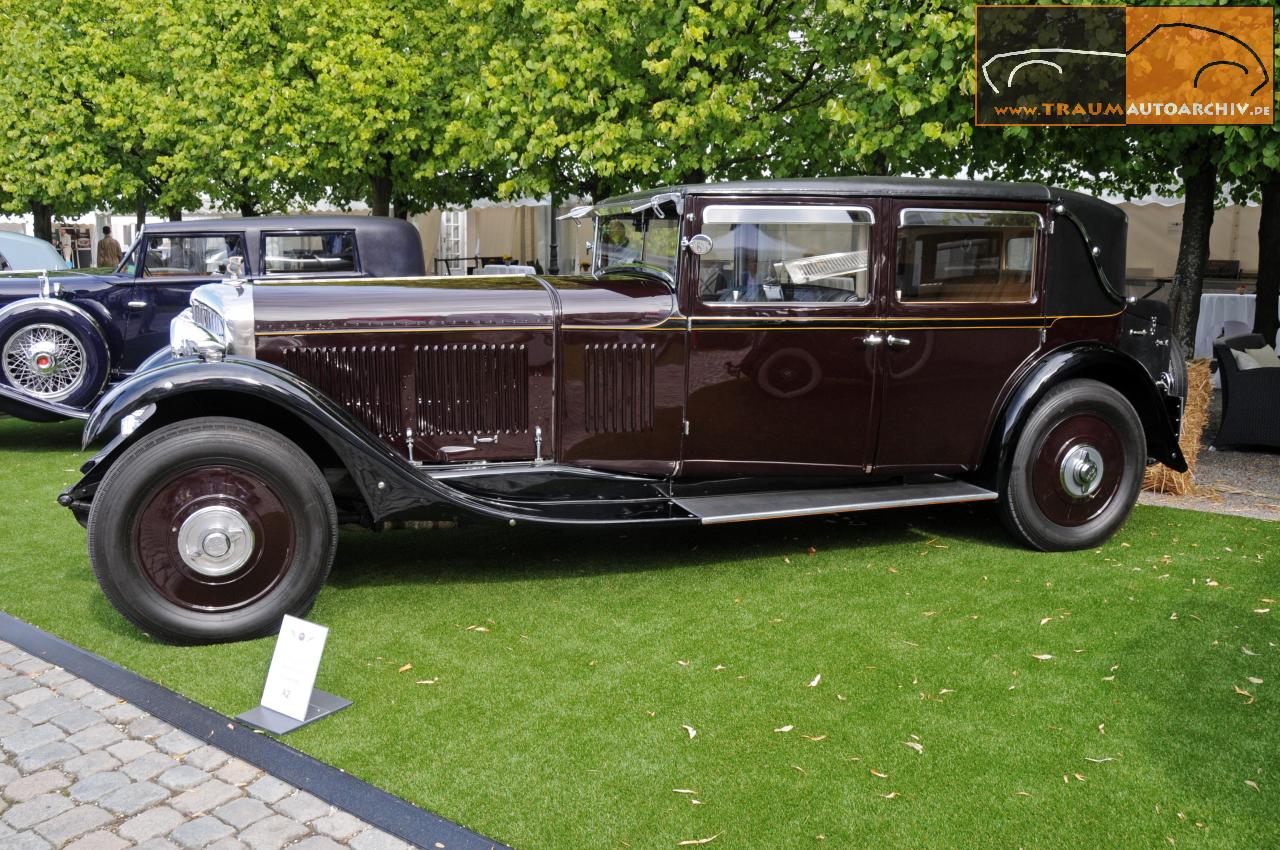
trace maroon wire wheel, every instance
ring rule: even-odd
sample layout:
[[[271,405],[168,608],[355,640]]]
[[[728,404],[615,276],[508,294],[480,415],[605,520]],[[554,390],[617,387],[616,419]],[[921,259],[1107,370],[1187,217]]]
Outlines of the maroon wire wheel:
[[[144,576],[167,601],[192,610],[207,611],[233,610],[256,601],[272,590],[289,570],[296,547],[295,527],[284,502],[271,486],[255,471],[225,464],[214,464],[185,469],[159,486],[138,513],[133,532],[137,561]]]

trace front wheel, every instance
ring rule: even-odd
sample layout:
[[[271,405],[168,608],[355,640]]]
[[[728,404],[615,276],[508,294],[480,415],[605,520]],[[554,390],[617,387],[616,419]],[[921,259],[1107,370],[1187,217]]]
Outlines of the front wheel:
[[[97,333],[59,314],[12,316],[0,324],[0,382],[33,398],[78,407],[86,406],[98,395],[107,377],[110,355],[105,343]]]
[[[1049,551],[1063,551],[1094,547],[1105,541],[1123,524],[1138,497],[1146,460],[1145,435],[1138,415],[1126,398],[1113,388],[1092,380],[1071,380],[1053,388],[1027,418],[1015,447],[1000,500],[1002,517],[1010,531],[1034,548]]]
[[[168,425],[141,439],[111,467],[94,496],[88,526],[90,562],[103,592],[119,612],[148,634],[172,643],[206,643],[247,639],[276,632],[284,614],[305,615],[326,580],[336,548],[337,520],[331,492],[320,470],[297,445],[268,428],[243,420],[209,417]]]

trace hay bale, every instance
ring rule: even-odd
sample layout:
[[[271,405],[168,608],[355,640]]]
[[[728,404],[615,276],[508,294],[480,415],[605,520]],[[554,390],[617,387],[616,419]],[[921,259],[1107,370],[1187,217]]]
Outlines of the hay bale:
[[[1148,491],[1173,495],[1194,495],[1197,489],[1193,479],[1195,468],[1201,448],[1201,439],[1208,421],[1212,387],[1209,358],[1188,362],[1188,395],[1184,411],[1180,447],[1188,465],[1187,473],[1178,473],[1159,463],[1148,468],[1144,476],[1143,489]]]

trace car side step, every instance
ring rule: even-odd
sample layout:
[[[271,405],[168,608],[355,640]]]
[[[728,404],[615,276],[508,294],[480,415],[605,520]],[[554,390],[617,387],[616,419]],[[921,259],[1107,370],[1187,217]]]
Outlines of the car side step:
[[[805,490],[673,498],[674,502],[700,519],[703,524],[712,524],[906,507],[997,500],[997,493],[966,482],[939,478],[923,483],[866,486],[840,489]]]

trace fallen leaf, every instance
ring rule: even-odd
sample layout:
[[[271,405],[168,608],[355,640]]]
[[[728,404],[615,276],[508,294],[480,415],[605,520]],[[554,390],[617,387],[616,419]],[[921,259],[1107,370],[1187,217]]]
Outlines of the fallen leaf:
[[[718,833],[707,838],[684,840],[677,843],[677,846],[692,846],[709,844],[717,838],[723,833]]]
[[[1086,782],[1086,777],[1082,773],[1076,772],[1072,774],[1078,781],[1082,782]]]
[[[773,732],[778,733],[784,733],[792,731],[795,728],[794,725],[789,724],[773,729]]]
[[[435,677],[435,678],[423,680],[417,680],[415,684],[424,685],[433,685],[439,682],[439,677]]]
[[[1248,697],[1248,700],[1243,704],[1249,705],[1254,703],[1256,699],[1255,696],[1246,690],[1241,688],[1237,685],[1233,685],[1233,689],[1237,694]]]
[[[699,793],[695,790],[689,789],[673,789],[673,793],[682,794],[687,794],[692,795]]]
[[[1109,675],[1101,678],[1104,681],[1113,681],[1117,678],[1113,675]]]
[[[1256,791],[1260,791],[1259,785],[1255,781],[1251,780],[1245,780],[1244,783],[1248,786],[1252,788]]]
[[[796,770],[802,774],[807,774],[807,771],[802,767],[798,765],[792,764],[791,767]]]
[[[1176,612],[1172,612],[1169,618],[1171,620],[1178,620],[1179,618],[1177,612],[1175,611]]]
[[[1258,608],[1253,610],[1254,613],[1262,614],[1266,614],[1270,612],[1271,608]]]
[[[683,666],[688,667],[690,663],[688,660],[677,660],[677,662],[675,662],[681,666]]]
[[[1104,763],[1113,761],[1117,760],[1113,757],[1106,756],[1102,757],[1086,757],[1085,760],[1094,763]]]
[[[686,724],[682,724],[682,728],[686,730],[690,739],[696,738],[697,733],[696,729],[691,726]]]
[[[1055,657],[1050,654],[1033,654],[1032,657],[1036,659],[1042,661],[1046,661],[1051,660]]]
[[[895,791],[884,794],[878,795],[886,799],[894,799],[901,795]]]
[[[847,699],[845,695],[841,694],[837,694],[837,699],[840,701],[846,701]]]
[[[941,688],[937,694],[942,695],[953,693],[955,693],[954,689],[945,688]]]
[[[783,561],[784,559],[784,563],[789,564],[791,563],[789,557],[784,556]]]
[[[822,676],[819,672],[808,684],[808,687],[812,688],[817,686],[821,682]]]
[[[813,556],[811,555],[816,555],[817,551],[815,547],[811,546],[807,550],[808,555]]]
[[[1100,734],[1105,734],[1105,723],[1100,723],[1097,728]]]
[[[727,666],[720,664],[722,665],[717,665],[712,669],[715,671],[722,671],[728,668],[725,667]]]
[[[1253,651],[1246,646],[1242,646],[1241,649],[1242,653],[1251,656],[1255,656],[1258,654]]]
[[[1052,621],[1053,617],[1045,617],[1040,620],[1040,625],[1042,626]]]
[[[1246,678],[1250,683],[1255,684],[1261,684],[1265,681],[1261,678],[1251,676]]]
[[[803,735],[802,737],[808,740],[815,742],[819,742],[827,738],[827,735],[823,734],[823,735],[812,736],[808,735]]]
[[[466,628],[467,631],[471,631],[479,633],[487,633],[490,631],[488,627],[477,625],[471,625]]]
[[[1014,792],[1016,796],[1030,797],[1033,795],[1028,792],[1019,790],[1021,791]]]
[[[870,774],[878,778],[887,779],[888,775],[884,773],[878,771],[874,769],[870,769]]]
[[[914,750],[918,753],[922,754],[924,748],[922,744],[912,741],[904,741],[903,744],[908,747]]]
[[[407,663],[399,668],[398,672],[402,673],[413,669],[413,665],[411,663]]]

